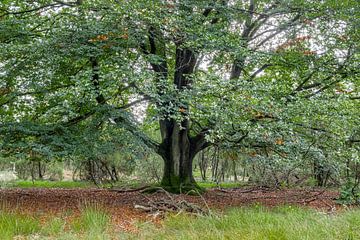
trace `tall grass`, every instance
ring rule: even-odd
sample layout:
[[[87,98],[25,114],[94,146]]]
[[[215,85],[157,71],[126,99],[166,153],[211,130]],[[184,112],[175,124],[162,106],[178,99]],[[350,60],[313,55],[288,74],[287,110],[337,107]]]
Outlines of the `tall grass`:
[[[80,239],[99,240],[112,239],[108,233],[111,232],[110,223],[110,215],[103,211],[96,205],[88,205],[83,207],[79,217],[75,219],[70,223],[66,223],[64,219],[57,217],[48,219],[45,223],[37,217],[31,216],[10,211],[5,209],[5,204],[0,211],[0,239],[3,240],[13,239],[16,237],[20,239],[74,239],[78,240]]]
[[[197,239],[216,240],[220,239],[269,240],[303,240],[307,239],[311,240],[354,239],[360,239],[360,210],[349,211],[333,215],[329,215],[311,210],[289,206],[275,208],[270,210],[262,207],[244,208],[239,208],[230,210],[220,217],[206,217],[196,218],[183,215],[169,217],[164,223],[164,228],[156,229],[148,225],[139,227],[145,229],[137,234],[129,237],[131,239]]]
[[[73,224],[73,229],[77,231],[90,232],[105,232],[106,230],[109,226],[110,221],[110,217],[106,212],[102,210],[100,206],[96,205],[88,205],[82,209],[80,218]]]
[[[26,236],[34,234],[40,231],[40,223],[37,219],[27,216],[16,213],[8,212],[1,210],[0,211],[0,235],[2,240],[12,239],[16,236]]]
[[[119,232],[111,223],[111,216],[96,205],[87,205],[82,210],[80,216],[70,223],[66,223],[63,219],[59,218],[50,219],[46,224],[41,225],[38,218],[0,210],[0,238],[5,240],[17,237],[24,237],[20,239],[61,239],[65,240],[76,239],[104,240],[111,239],[182,239],[186,240],[197,239],[216,240],[220,239],[269,240],[329,240],[344,239],[351,240],[360,239],[360,209],[344,211],[334,214],[327,214],[313,210],[289,206],[278,207],[270,209],[259,206],[230,209],[220,216],[196,217],[183,214],[168,216],[160,227],[148,222],[138,224],[138,233],[129,233]]]

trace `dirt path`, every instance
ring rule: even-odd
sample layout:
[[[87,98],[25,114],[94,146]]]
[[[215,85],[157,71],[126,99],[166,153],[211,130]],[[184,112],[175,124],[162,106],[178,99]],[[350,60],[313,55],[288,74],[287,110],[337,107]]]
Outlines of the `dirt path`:
[[[146,203],[150,200],[169,199],[165,193],[145,194],[138,192],[125,192],[121,193],[103,189],[26,189],[14,188],[12,189],[0,189],[0,206],[10,209],[15,209],[24,213],[41,215],[46,216],[72,217],[77,215],[84,206],[89,205],[94,205],[101,206],[112,215],[114,223],[124,230],[131,230],[135,220],[152,220],[147,214],[135,209],[133,205]],[[211,208],[220,209],[257,204],[268,206],[275,206],[284,204],[288,204],[312,207],[326,211],[334,211],[337,207],[335,200],[338,195],[337,191],[311,190],[297,190],[293,189],[283,190],[274,190],[262,188],[242,188],[240,189],[212,189],[207,191],[202,198],[197,196],[175,195],[170,196],[177,200],[185,200],[192,203],[200,205],[204,205],[204,199]],[[68,216],[63,213],[69,213]]]

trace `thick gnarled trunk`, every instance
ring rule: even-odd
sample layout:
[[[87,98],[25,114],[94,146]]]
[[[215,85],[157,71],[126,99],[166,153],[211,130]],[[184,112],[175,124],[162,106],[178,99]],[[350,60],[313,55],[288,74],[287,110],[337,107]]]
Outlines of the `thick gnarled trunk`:
[[[187,103],[183,102],[180,107],[183,120],[178,122],[166,113],[161,116],[160,127],[162,140],[160,145],[157,149],[157,151],[164,161],[164,173],[162,181],[162,186],[168,190],[175,192],[183,192],[198,188],[192,174],[192,167],[193,160],[197,152],[206,147],[205,136],[205,131],[201,130],[194,138],[189,135],[190,127],[189,107]],[[182,91],[190,89],[192,84],[191,74],[193,74],[197,59],[194,50],[183,46],[184,37],[180,37],[175,40],[176,47],[174,72],[173,79],[173,83],[177,90],[180,97]],[[169,76],[169,71],[165,53],[166,49],[164,42],[164,38],[160,30],[152,26],[149,30],[149,47],[142,46],[144,54],[157,54],[161,59],[159,62],[151,63],[152,68],[156,74],[157,79],[162,80],[167,80]],[[161,104],[157,102],[156,104],[170,108],[173,108],[171,102],[162,102]],[[159,95],[163,95],[163,89],[159,88]]]
[[[178,123],[174,120],[164,120],[160,122],[162,138],[163,140],[160,146],[160,154],[164,161],[164,172],[161,184],[166,189],[172,192],[187,192],[194,189],[199,189],[193,177],[193,160],[195,156],[205,145],[204,135],[196,137],[190,137],[188,128],[189,122],[185,121]]]

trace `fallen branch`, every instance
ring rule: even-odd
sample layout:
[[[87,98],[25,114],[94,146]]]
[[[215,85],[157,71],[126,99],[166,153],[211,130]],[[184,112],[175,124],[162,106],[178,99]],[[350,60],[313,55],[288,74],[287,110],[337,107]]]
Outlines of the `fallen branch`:
[[[158,187],[157,190],[165,193],[168,199],[153,200],[144,195],[143,197],[149,201],[145,204],[141,205],[135,203],[134,208],[147,212],[156,217],[160,215],[160,216],[164,216],[166,212],[180,213],[184,212],[202,216],[211,214],[210,210],[206,203],[207,209],[208,210],[204,210],[204,209],[194,204],[188,202],[184,200],[177,200],[171,196],[171,194],[162,188]]]
[[[159,213],[164,214],[167,212],[171,212],[178,213],[183,212],[190,213],[198,215],[208,215],[209,213],[198,206],[183,200],[174,202],[164,200],[160,200],[158,201],[153,201],[146,203],[148,204],[141,205],[137,204],[133,206],[136,208],[149,213]]]
[[[273,191],[274,190],[269,187],[263,187],[259,186],[261,187],[255,187],[247,189],[241,190],[239,189],[243,189],[238,187],[236,188],[231,188],[227,189],[223,188],[216,188],[216,190],[221,192],[228,193],[248,193],[260,191],[265,192]]]
[[[141,191],[150,187],[151,186],[141,186],[143,187],[135,188],[129,188],[113,189],[108,190],[110,191],[116,192],[120,193],[133,192]]]

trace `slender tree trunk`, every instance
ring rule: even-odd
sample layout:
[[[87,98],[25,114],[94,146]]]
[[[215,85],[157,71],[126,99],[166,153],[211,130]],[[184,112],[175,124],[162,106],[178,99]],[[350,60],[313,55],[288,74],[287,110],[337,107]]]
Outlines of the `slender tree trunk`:
[[[316,185],[320,187],[324,186],[324,182],[325,174],[324,168],[321,163],[318,162],[318,160],[315,160],[314,163],[314,177],[316,181]]]
[[[234,158],[233,160],[233,169],[234,181],[237,182],[238,180],[236,168],[236,162]]]
[[[219,149],[216,145],[216,147],[214,147],[214,153],[212,161],[212,180],[216,182],[218,181],[218,177],[219,161]]]
[[[203,181],[206,181],[207,164],[207,159],[205,157],[205,151],[202,151],[201,154],[200,164],[199,164],[201,175]]]
[[[35,170],[34,172],[35,167],[34,166],[35,162],[33,160],[31,163],[32,166],[31,171],[31,177],[33,184],[35,180]]]
[[[42,180],[43,178],[43,174],[42,169],[41,162],[40,159],[37,163],[38,167],[38,178]]]
[[[114,177],[115,181],[119,181],[119,179],[117,171],[115,166],[114,164],[111,168],[112,174]]]

